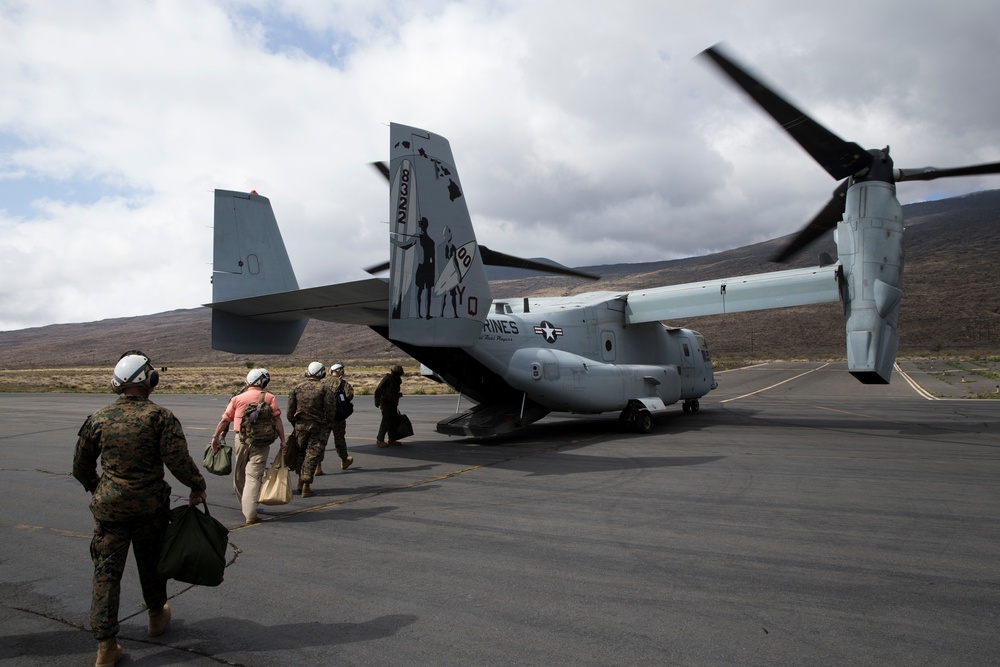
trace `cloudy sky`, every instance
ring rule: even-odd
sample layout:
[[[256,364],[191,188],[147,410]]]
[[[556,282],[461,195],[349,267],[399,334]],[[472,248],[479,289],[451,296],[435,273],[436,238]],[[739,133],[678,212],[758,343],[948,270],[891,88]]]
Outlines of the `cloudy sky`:
[[[387,259],[388,188],[367,163],[387,158],[389,121],[422,127],[450,139],[480,242],[502,252],[529,257],[546,256],[571,266],[672,259],[740,246],[794,232],[825,203],[836,183],[696,53],[717,42],[840,136],[870,148],[891,145],[897,166],[943,166],[1000,161],[1000,4],[993,0],[851,0],[822,4],[775,0],[753,2],[649,0],[352,0],[319,3],[311,0],[0,0],[0,330],[146,314],[197,306],[211,300],[213,189],[256,190],[271,200],[302,287],[365,278],[362,268]],[[903,203],[1000,187],[1000,176],[900,185]]]

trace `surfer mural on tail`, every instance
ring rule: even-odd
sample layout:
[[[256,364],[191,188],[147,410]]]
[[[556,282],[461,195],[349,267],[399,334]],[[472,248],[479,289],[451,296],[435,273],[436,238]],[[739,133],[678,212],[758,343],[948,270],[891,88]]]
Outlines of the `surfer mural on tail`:
[[[488,282],[462,189],[449,146],[414,128],[393,124],[389,172],[391,176],[390,247],[390,336],[394,339],[425,343],[431,330],[431,338],[453,346],[457,340],[473,341],[477,339],[492,301]]]

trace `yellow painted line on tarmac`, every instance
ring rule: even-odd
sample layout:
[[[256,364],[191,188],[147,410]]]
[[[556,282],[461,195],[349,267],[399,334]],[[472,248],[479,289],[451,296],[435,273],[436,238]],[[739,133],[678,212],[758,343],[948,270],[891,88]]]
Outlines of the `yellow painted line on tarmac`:
[[[261,525],[268,522],[308,513],[362,500],[397,491],[404,490],[439,481],[484,468],[484,464],[470,467],[398,486],[390,487],[364,494],[340,499],[308,507],[274,516],[262,516],[259,524],[243,525],[230,529],[230,532]],[[495,462],[488,465],[493,465],[499,462]]]
[[[815,409],[819,409],[846,415],[858,417],[895,424],[902,424],[902,422],[882,417],[879,417],[867,414],[855,412],[829,407],[816,405],[810,405]]]
[[[762,388],[753,392],[721,401],[721,403],[727,403],[749,397],[777,387],[789,382],[820,370],[831,364],[827,363],[822,364],[823,365],[777,383],[767,387]]]
[[[905,372],[901,369],[897,362],[894,365],[894,370],[903,377],[906,382],[921,396],[929,400],[941,400],[941,399],[932,395],[924,389]]]
[[[93,533],[83,533],[67,530],[27,524],[18,524],[14,528],[31,532],[43,531],[66,537],[89,539],[93,538]]]
[[[339,499],[273,516],[263,515],[259,523],[248,525],[244,524],[230,529],[231,532],[262,525],[269,522],[359,501],[440,481],[508,462],[556,450],[568,446],[574,446],[580,444],[579,439],[565,443],[560,443],[521,454],[479,465],[472,466],[424,479],[397,486],[389,487],[363,494]]]
[[[717,371],[712,371],[716,374],[722,374],[726,373],[735,372],[767,366],[769,362],[762,362],[762,363],[739,367],[737,368],[723,370]]]

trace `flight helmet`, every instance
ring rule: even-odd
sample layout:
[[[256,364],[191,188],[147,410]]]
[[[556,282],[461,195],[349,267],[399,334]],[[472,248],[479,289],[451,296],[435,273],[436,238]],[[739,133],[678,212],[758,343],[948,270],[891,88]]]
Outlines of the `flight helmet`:
[[[268,371],[263,368],[255,368],[249,372],[246,378],[246,382],[247,386],[257,386],[263,389],[269,383],[270,378]]]
[[[112,391],[116,394],[122,394],[127,386],[142,386],[150,393],[158,383],[158,374],[154,369],[148,357],[139,350],[131,350],[124,353],[115,366],[112,382]]]
[[[306,378],[307,377],[323,378],[326,373],[325,369],[322,363],[317,361],[314,361],[309,364],[305,373]]]
[[[338,371],[342,375],[344,370],[344,366],[339,363],[333,363],[329,368],[329,373],[332,374]]]

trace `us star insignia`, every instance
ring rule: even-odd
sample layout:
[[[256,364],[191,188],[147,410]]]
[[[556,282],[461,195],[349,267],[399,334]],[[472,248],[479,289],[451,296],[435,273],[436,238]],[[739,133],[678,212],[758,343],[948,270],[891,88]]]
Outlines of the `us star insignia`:
[[[534,326],[534,332],[543,336],[546,341],[551,344],[556,342],[557,337],[564,334],[561,328],[556,327],[551,323],[547,321],[542,321],[539,326]]]

